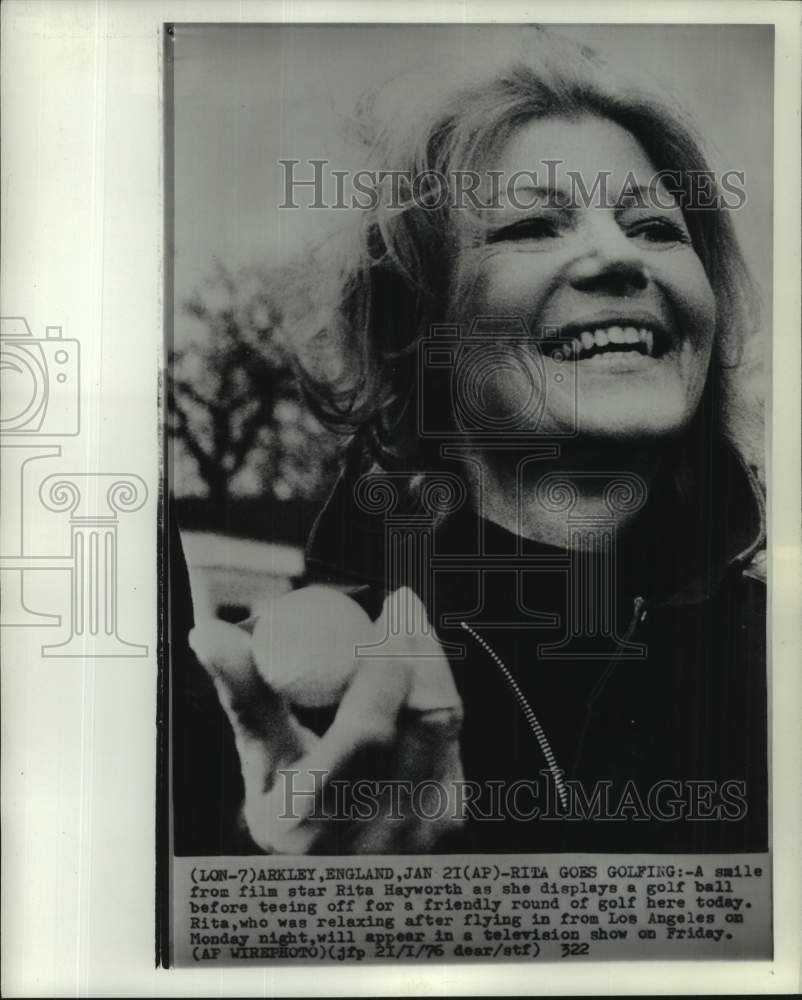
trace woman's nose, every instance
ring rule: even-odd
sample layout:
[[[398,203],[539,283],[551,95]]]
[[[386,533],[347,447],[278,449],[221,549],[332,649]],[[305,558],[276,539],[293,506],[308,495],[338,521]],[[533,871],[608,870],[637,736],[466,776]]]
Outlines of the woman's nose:
[[[571,266],[569,278],[573,287],[580,291],[623,295],[632,294],[643,290],[649,285],[650,273],[643,259],[641,250],[626,234],[613,218],[588,223],[583,234],[583,251]]]

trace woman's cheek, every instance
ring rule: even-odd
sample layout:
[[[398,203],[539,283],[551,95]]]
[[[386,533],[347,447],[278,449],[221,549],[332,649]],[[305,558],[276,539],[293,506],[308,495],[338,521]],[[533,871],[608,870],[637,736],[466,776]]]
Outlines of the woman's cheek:
[[[495,316],[520,317],[528,322],[537,311],[541,278],[536,269],[532,267],[530,256],[522,253],[500,253],[478,267],[471,298],[475,314],[484,312]]]
[[[692,342],[695,349],[701,352],[711,349],[716,323],[716,304],[714,294],[703,265],[694,251],[690,249],[680,258],[674,260],[673,266],[665,268],[662,283],[658,272],[658,282],[662,284],[679,317],[687,335]]]

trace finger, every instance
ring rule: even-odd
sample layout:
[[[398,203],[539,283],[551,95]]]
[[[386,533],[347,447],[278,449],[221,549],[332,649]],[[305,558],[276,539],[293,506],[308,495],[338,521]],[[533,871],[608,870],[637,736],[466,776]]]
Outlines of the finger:
[[[399,777],[415,780],[420,775],[432,774],[450,747],[457,744],[463,721],[463,707],[455,686],[450,666],[441,651],[439,657],[410,660],[409,667],[412,682],[401,727],[396,760]]]
[[[302,821],[292,835],[302,839],[304,851],[322,851],[327,843],[341,850],[383,852],[397,848],[402,842],[433,844],[449,829],[459,824],[454,803],[456,792],[453,780],[461,776],[458,739],[462,721],[462,706],[447,659],[429,627],[425,609],[413,591],[403,587],[388,597],[377,625],[379,634],[385,637],[381,658],[364,659],[339,709],[335,722],[316,748],[316,755],[298,762],[298,768],[326,772],[316,796],[308,795]],[[386,795],[381,799],[378,819],[347,824],[343,819],[326,823],[324,818],[333,796],[326,796],[326,786],[333,780],[368,778],[401,780],[412,786],[436,775],[443,777],[443,786],[422,789],[427,800],[445,798],[448,806],[437,820],[419,820],[410,809],[408,796],[403,817]],[[430,803],[424,807],[427,813],[438,811]]]
[[[399,715],[409,692],[411,679],[405,665],[376,658],[363,660],[342,700],[332,725],[311,751],[292,765],[292,779],[278,785],[265,804],[266,812],[272,816],[278,850],[288,853],[319,853],[326,847],[336,853],[343,853],[343,844],[350,840],[352,824],[345,818],[335,818],[336,798],[328,794],[334,781],[351,781],[367,768],[384,777],[391,773],[390,761],[397,737]],[[278,822],[279,818],[292,816],[293,822]],[[288,801],[288,788],[293,788],[292,802]]]
[[[447,834],[460,826],[456,783],[463,777],[458,743],[463,714],[461,702],[448,661],[433,631],[424,605],[410,588],[403,587],[388,595],[377,623],[380,634],[386,637],[384,649],[389,661],[405,664],[413,681],[399,722],[398,735],[390,770],[385,776],[400,782],[404,790],[403,817],[383,801],[380,819],[353,830],[352,849],[360,853],[377,853],[430,850]]]
[[[422,713],[409,711],[404,713],[399,734],[395,757],[398,777],[414,779],[420,776],[431,775],[437,771],[439,763],[438,755],[454,744],[458,743],[462,722],[462,708],[438,709]]]
[[[399,730],[391,761],[372,794],[377,810],[368,822],[355,821],[347,831],[349,853],[370,854],[425,852],[432,850],[443,837],[461,827],[457,783],[463,779],[458,738],[462,713],[449,710],[437,710],[423,714],[404,709],[399,717]]]
[[[231,723],[239,755],[247,800],[262,793],[273,784],[276,770],[300,757],[308,747],[303,732],[291,715],[284,700],[264,682],[253,664],[248,635],[236,626],[217,621],[211,621],[195,627],[189,636],[190,646],[215,683],[221,703]]]
[[[407,823],[403,835],[404,849],[420,852],[432,849],[440,839],[461,826],[464,821],[459,805],[458,783],[463,779],[459,741],[462,722],[462,706],[450,709],[436,709],[422,713],[408,712],[402,722],[395,763],[396,773],[411,790]]]
[[[346,761],[359,749],[379,750],[392,748],[397,737],[399,716],[411,689],[412,677],[407,663],[396,659],[366,658],[359,661],[359,666],[341,702],[333,723],[315,751],[321,761],[327,759],[338,765]]]
[[[427,638],[432,632],[425,607],[415,592],[410,587],[401,587],[387,595],[376,623],[376,628],[385,638],[382,653],[391,656],[401,653],[418,652],[418,646],[422,641],[425,647]]]
[[[213,680],[221,683],[225,696],[225,705],[233,714],[238,727],[254,737],[267,737],[270,731],[271,713],[281,711],[280,698],[261,678],[253,663],[248,636],[237,626],[215,620],[202,623],[194,628],[189,635],[190,646]]]
[[[402,587],[387,596],[376,626],[381,635],[386,636],[381,652],[388,657],[407,661],[413,674],[413,682],[408,701],[408,707],[422,711],[434,709],[459,710],[461,703],[446,656],[431,627],[425,607],[411,588]]]
[[[364,660],[331,728],[312,753],[304,756],[265,799],[265,822],[273,832],[274,849],[282,853],[379,853],[427,850],[462,823],[457,813],[455,782],[462,780],[458,738],[462,720],[461,706],[422,713],[406,709],[413,669],[401,660]],[[377,813],[360,819],[348,794],[339,800],[332,783],[346,782],[349,790],[355,781],[369,775],[379,782],[367,795],[376,801]],[[406,791],[394,802],[388,779],[403,780]]]

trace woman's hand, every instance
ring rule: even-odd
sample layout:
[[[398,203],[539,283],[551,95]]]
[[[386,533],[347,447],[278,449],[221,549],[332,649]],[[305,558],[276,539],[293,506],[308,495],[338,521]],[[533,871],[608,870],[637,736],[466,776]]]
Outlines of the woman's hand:
[[[414,593],[404,587],[389,596],[375,624],[354,601],[332,588],[310,587],[275,600],[255,624],[235,626],[215,620],[197,626],[190,635],[191,647],[212,678],[234,732],[245,788],[243,815],[251,837],[264,851],[289,854],[392,853],[426,852],[461,824],[455,783],[462,779],[458,739],[463,711],[445,655],[429,630],[424,608]],[[333,722],[320,737],[300,723],[292,708],[337,706]]]

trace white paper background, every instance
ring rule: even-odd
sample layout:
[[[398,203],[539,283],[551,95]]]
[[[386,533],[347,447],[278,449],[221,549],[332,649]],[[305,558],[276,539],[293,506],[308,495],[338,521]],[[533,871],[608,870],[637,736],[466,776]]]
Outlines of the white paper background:
[[[800,887],[799,382],[799,96],[800,6],[795,3],[670,4],[579,3],[528,8],[526,4],[291,4],[117,0],[10,0],[2,5],[2,315],[24,315],[37,338],[53,323],[80,341],[82,354],[81,435],[61,440],[62,457],[50,461],[53,472],[126,473],[143,478],[150,492],[142,510],[119,516],[120,632],[129,641],[148,645],[147,658],[42,658],[46,628],[2,630],[3,818],[3,995],[246,995],[518,993],[791,992],[799,988]],[[771,455],[771,575],[774,705],[775,962],[587,965],[491,968],[426,966],[327,970],[324,976],[289,969],[166,971],[154,970],[155,748],[157,618],[156,555],[159,448],[158,392],[163,330],[161,26],[164,21],[409,19],[602,21],[662,20],[776,22],[775,353]],[[45,553],[65,550],[64,517],[44,516],[34,532]],[[43,582],[36,608],[64,614],[63,581]]]

